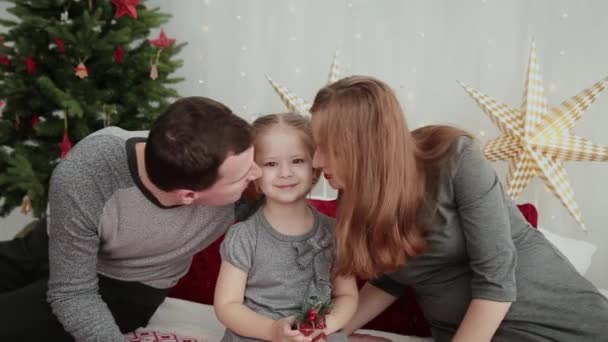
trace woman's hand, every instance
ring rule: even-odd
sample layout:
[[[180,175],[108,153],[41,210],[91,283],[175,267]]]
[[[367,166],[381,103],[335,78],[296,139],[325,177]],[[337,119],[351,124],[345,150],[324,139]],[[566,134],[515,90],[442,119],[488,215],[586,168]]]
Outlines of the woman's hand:
[[[311,338],[305,336],[299,331],[292,328],[295,318],[292,316],[286,318],[275,321],[272,326],[272,342],[310,342]]]

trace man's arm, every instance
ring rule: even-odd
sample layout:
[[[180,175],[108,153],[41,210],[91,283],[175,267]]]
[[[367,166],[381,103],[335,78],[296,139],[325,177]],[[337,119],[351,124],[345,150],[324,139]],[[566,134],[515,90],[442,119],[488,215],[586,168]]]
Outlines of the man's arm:
[[[78,341],[121,341],[126,339],[119,329],[110,310],[102,299],[98,291],[97,256],[100,242],[97,230],[98,215],[102,214],[101,210],[95,215],[95,208],[103,208],[103,203],[95,203],[100,196],[95,192],[97,188],[94,177],[89,175],[78,161],[63,161],[56,169],[50,182],[49,197],[50,210],[49,223],[49,258],[50,274],[47,298],[54,313],[67,331]]]

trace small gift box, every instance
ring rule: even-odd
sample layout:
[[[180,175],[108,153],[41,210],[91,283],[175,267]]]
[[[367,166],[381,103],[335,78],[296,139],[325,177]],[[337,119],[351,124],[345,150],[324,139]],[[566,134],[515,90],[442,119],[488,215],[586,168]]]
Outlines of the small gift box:
[[[326,325],[326,315],[330,313],[332,305],[332,301],[318,301],[311,299],[304,303],[300,312],[296,317],[294,328],[300,331],[304,336],[311,337],[313,342],[327,342],[327,336],[325,331]]]

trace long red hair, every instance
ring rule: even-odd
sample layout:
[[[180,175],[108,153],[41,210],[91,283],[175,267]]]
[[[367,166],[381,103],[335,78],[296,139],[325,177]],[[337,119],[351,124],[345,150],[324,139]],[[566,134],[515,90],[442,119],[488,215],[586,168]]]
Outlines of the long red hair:
[[[410,132],[400,105],[393,91],[384,83],[371,77],[351,76],[326,86],[318,92],[311,109],[317,132],[317,145],[326,155],[344,186],[340,200],[336,229],[337,256],[333,271],[337,275],[357,275],[369,278],[385,272],[392,271],[406,263],[408,259],[423,252],[428,245],[424,237],[424,225],[416,218],[424,203],[432,202],[433,193],[427,185],[440,172],[445,158],[456,137],[467,133],[449,126],[429,126]]]

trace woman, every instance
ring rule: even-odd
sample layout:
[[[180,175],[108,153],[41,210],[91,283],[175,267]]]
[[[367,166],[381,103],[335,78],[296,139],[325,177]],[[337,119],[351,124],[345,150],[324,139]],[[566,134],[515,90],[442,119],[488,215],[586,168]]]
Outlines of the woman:
[[[429,126],[410,132],[396,96],[385,83],[369,77],[353,76],[333,83],[320,90],[312,106],[313,133],[318,147],[312,165],[322,169],[331,186],[342,191],[336,229],[337,255],[334,272],[338,275],[356,275],[375,279],[363,287],[360,295],[358,312],[345,329],[348,334],[355,331],[381,312],[397,298],[405,285],[413,286],[418,302],[431,326],[435,341],[595,341],[608,339],[608,302],[591,283],[581,276],[560,252],[524,219],[515,205],[505,194],[494,170],[472,138],[463,131],[448,126]]]

